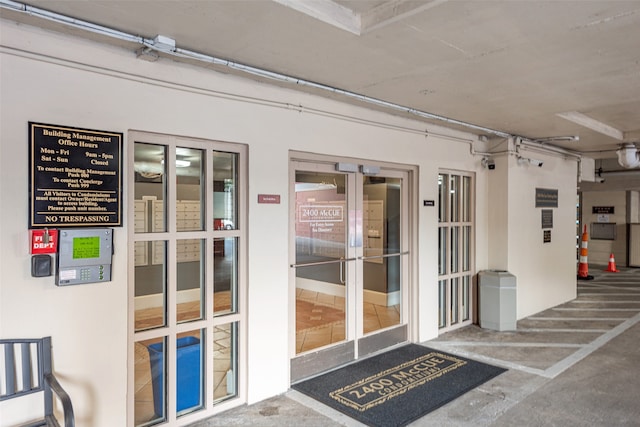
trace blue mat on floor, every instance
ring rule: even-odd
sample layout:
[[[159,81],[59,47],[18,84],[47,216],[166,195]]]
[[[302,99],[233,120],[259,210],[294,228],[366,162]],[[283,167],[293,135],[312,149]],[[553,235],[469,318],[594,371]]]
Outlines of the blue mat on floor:
[[[431,349],[420,345],[410,344],[293,385],[292,388],[305,394],[363,423],[373,427],[399,427],[404,426],[504,372],[505,369]]]

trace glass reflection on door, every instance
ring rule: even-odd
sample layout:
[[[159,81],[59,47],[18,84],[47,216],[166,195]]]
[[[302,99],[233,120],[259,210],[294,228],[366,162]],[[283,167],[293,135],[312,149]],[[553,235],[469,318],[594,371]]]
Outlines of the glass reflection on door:
[[[364,254],[363,275],[363,326],[365,334],[373,332],[400,324],[401,280],[401,179],[397,178],[374,177],[366,176],[363,183],[363,235]]]
[[[213,174],[214,178],[213,211],[214,218],[213,229],[219,231],[239,230],[238,217],[238,163],[239,157],[237,153],[214,151],[213,156]],[[219,317],[225,315],[237,313],[238,309],[237,302],[238,280],[238,242],[237,233],[230,233],[234,235],[215,238],[213,242],[214,270],[214,315]]]
[[[347,267],[345,262],[347,237],[346,217],[347,209],[346,176],[339,174],[297,171],[295,185],[296,207],[295,237],[296,241],[296,354],[346,340],[346,287]]]

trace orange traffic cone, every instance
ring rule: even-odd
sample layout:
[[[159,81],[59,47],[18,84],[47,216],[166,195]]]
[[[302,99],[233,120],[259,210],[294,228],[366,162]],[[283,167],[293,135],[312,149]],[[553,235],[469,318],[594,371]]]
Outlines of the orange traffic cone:
[[[609,272],[619,272],[619,270],[617,270],[615,260],[614,255],[612,252],[610,255],[608,266],[606,270],[604,271]]]
[[[583,233],[582,238],[579,261],[578,275],[577,276],[578,280],[591,280],[595,277],[588,275],[588,238],[587,227],[585,224]]]

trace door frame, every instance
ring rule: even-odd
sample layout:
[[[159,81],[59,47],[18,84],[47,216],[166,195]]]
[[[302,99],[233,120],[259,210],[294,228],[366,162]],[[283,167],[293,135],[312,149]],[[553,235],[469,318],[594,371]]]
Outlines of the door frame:
[[[403,279],[402,306],[401,324],[391,328],[391,331],[403,329],[404,338],[388,349],[405,342],[415,342],[418,337],[418,289],[417,282],[418,261],[417,205],[418,191],[417,187],[418,173],[418,166],[393,163],[367,159],[325,155],[295,151],[289,151],[289,250],[289,300],[288,309],[289,325],[296,325],[296,277],[295,266],[296,262],[295,219],[296,202],[295,197],[295,183],[296,163],[335,165],[339,163],[376,165],[383,170],[405,172],[406,176],[406,211],[407,224],[402,231],[404,240],[401,252],[409,252],[405,256],[401,256],[401,262],[406,264],[407,277]],[[360,359],[360,354],[370,346],[375,346],[376,333],[369,335],[356,336],[354,340],[333,344],[332,359],[327,363],[322,350],[329,347],[321,347],[303,355],[305,359],[304,364],[316,365],[319,372]],[[289,328],[289,358],[291,365],[289,383],[296,382],[305,378],[294,373],[294,361],[302,356],[296,354],[296,327]],[[346,289],[351,298],[356,297],[356,291],[362,299],[362,289]],[[362,211],[362,200],[356,200],[355,209]],[[357,250],[357,254],[361,259],[363,250],[361,246]],[[355,328],[359,321],[353,322],[346,328]],[[375,353],[376,350],[364,351],[364,356]]]

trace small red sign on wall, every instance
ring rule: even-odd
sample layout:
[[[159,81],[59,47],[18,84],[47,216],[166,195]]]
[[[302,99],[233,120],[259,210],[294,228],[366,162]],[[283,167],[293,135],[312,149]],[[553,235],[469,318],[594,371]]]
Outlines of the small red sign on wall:
[[[258,203],[263,204],[280,204],[280,195],[272,194],[258,194]]]
[[[51,254],[57,252],[58,234],[58,230],[54,229],[50,229],[46,230],[42,229],[34,229],[29,231],[31,235],[30,246],[31,254]],[[47,235],[45,238],[45,232]]]

